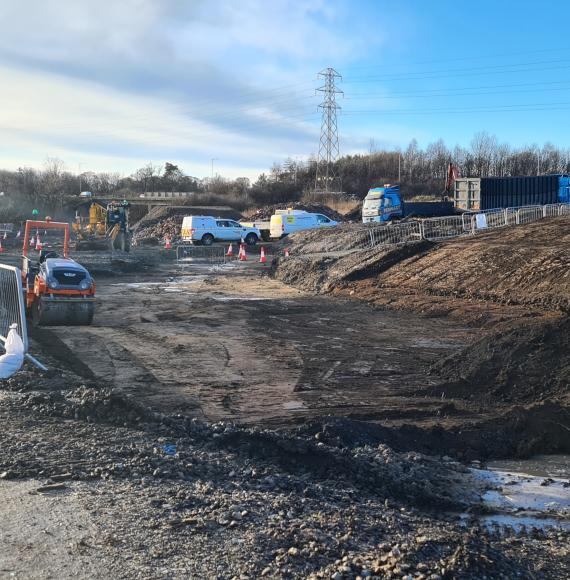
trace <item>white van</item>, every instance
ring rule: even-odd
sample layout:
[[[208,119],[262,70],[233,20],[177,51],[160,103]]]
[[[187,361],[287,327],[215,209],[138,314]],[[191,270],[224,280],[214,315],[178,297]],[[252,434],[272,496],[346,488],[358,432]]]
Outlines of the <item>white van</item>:
[[[300,210],[278,210],[271,216],[270,225],[270,234],[271,238],[280,238],[293,232],[310,229],[336,226],[339,223],[322,214],[312,213]]]
[[[184,216],[181,231],[181,236],[183,241],[209,246],[215,241],[239,241],[243,240],[247,245],[255,245],[261,237],[260,231],[256,228],[243,226],[235,220],[220,218],[216,218],[209,216]]]

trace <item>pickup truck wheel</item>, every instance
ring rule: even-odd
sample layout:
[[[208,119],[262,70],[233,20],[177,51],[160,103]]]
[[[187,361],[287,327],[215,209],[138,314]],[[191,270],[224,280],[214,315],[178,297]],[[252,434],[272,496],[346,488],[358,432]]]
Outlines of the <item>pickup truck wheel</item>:
[[[257,235],[253,233],[249,233],[245,238],[245,243],[249,246],[255,246],[258,241],[258,237]]]
[[[204,246],[210,246],[213,244],[214,240],[214,236],[210,234],[206,234],[202,237],[201,241]]]

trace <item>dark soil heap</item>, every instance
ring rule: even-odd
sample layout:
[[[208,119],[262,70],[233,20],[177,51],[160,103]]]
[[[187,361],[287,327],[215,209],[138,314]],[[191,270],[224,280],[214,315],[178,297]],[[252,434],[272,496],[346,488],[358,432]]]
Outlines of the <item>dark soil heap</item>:
[[[481,399],[497,399],[503,401],[518,403],[543,400],[549,398],[570,399],[570,317],[566,316],[553,320],[532,320],[493,332],[466,348],[460,353],[446,359],[432,367],[433,372],[441,376],[448,383],[443,387],[437,387],[438,394],[442,392],[451,397],[463,397]]]

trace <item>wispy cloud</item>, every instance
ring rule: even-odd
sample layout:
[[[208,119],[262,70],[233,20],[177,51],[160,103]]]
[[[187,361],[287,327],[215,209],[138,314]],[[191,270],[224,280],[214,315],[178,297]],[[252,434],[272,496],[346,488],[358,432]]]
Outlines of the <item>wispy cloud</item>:
[[[238,174],[256,171],[287,155],[307,154],[316,147],[316,101],[314,96],[315,72],[323,66],[355,58],[371,44],[364,33],[366,21],[352,14],[351,34],[341,36],[351,4],[345,0],[308,0],[302,3],[289,0],[227,2],[222,0],[165,1],[147,0],[101,0],[97,3],[59,0],[29,0],[24,4],[0,0],[0,17],[6,24],[0,37],[0,72],[3,88],[0,92],[0,129],[30,150],[25,160],[37,160],[57,150],[80,157],[121,159],[121,169],[127,171],[142,159],[178,159],[197,168],[206,167],[209,157],[220,157],[220,166],[239,168]]]

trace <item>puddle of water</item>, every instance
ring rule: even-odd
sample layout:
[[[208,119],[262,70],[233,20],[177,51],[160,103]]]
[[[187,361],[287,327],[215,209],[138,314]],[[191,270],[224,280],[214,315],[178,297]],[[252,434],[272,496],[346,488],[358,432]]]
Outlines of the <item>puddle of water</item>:
[[[208,297],[216,301],[223,302],[238,301],[263,301],[270,300],[273,298],[267,297],[259,297],[243,296],[235,295],[237,296],[227,295],[210,295]]]
[[[294,401],[289,401],[283,404],[283,408],[287,410],[307,410],[307,406],[301,401],[292,400]]]
[[[517,472],[513,469],[506,471],[496,469],[486,470],[471,469],[471,472],[482,489],[482,503],[495,512],[481,517],[481,522],[488,526],[509,526],[515,529],[520,529],[524,527],[537,528],[556,527],[570,531],[570,487],[566,478],[558,478],[551,475],[553,465],[557,471],[568,462],[568,456],[540,457],[530,460],[506,462],[493,462],[494,466],[515,466],[521,471]],[[528,474],[529,469],[540,475]]]
[[[183,276],[170,280],[159,282],[142,282],[138,283],[134,282],[128,283],[113,283],[112,286],[122,286],[130,289],[139,290],[149,290],[158,288],[160,290],[164,292],[176,292],[180,293],[186,290],[185,286],[202,282],[206,279],[206,276],[200,275],[194,276]]]

